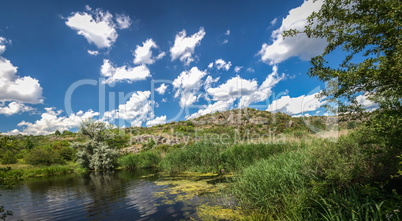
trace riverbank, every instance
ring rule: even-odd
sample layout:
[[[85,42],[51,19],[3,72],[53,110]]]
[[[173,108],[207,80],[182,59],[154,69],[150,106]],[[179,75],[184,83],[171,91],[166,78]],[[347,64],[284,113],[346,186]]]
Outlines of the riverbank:
[[[77,163],[70,162],[70,163],[63,165],[39,166],[35,166],[24,164],[18,164],[0,165],[0,186],[3,186],[3,188],[9,188],[13,186],[18,182],[28,178],[47,176],[51,176],[64,174],[75,173],[84,173],[87,171],[84,169],[79,167]]]
[[[210,188],[214,190],[220,189],[218,192],[233,199],[237,212],[263,220],[386,220],[401,220],[401,212],[400,203],[402,199],[400,189],[396,188],[401,182],[400,178],[391,178],[386,174],[391,174],[396,169],[390,167],[390,161],[380,161],[390,154],[387,150],[386,144],[367,139],[368,135],[365,131],[353,131],[349,134],[342,136],[337,139],[320,138],[313,136],[307,135],[274,143],[267,143],[224,145],[205,141],[192,144],[182,148],[162,149],[155,149],[144,151],[134,155],[126,155],[119,161],[123,167],[135,169],[143,166],[156,168],[172,176],[178,175],[184,172],[212,173],[220,176],[231,175],[231,181],[216,187],[206,187],[200,184],[183,181],[169,181],[172,188],[167,190],[175,193],[188,191],[190,197],[192,192],[209,192]],[[232,208],[218,207],[222,209],[234,209]]]
[[[389,178],[398,169],[393,167],[395,160],[391,158],[395,153],[384,143],[371,137],[369,132],[363,128],[338,137],[328,136],[320,137],[313,134],[296,132],[282,136],[275,141],[265,142],[224,143],[207,140],[183,145],[162,145],[147,149],[135,154],[120,155],[117,168],[135,171],[146,168],[158,170],[157,179],[152,181],[152,185],[161,190],[152,196],[158,200],[156,207],[165,207],[171,205],[188,205],[201,220],[214,220],[225,219],[221,214],[233,220],[239,219],[264,220],[383,220],[401,220],[401,177]],[[1,183],[11,185],[20,180],[33,177],[86,172],[75,163],[69,162],[64,165],[40,166],[29,166],[18,164],[11,165],[11,169],[7,169],[9,165],[4,165],[0,172]]]

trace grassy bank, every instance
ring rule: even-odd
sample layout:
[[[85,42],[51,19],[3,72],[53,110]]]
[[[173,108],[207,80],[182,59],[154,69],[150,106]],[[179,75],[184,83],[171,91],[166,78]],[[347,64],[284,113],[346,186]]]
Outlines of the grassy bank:
[[[234,175],[232,181],[224,191],[236,199],[237,205],[241,207],[243,212],[256,215],[257,219],[268,220],[401,220],[402,199],[399,190],[389,183],[401,184],[400,177],[391,179],[389,175],[396,173],[397,168],[393,167],[396,159],[389,158],[390,154],[387,148],[386,144],[370,139],[370,134],[357,131],[341,137],[337,140],[307,136],[278,143],[223,145],[204,141],[179,148],[156,149],[122,157],[119,161],[121,166],[132,169],[146,167],[157,168],[171,175],[178,174],[186,171],[221,174],[230,173]]]
[[[22,165],[18,164],[12,165],[3,165],[0,169],[0,185],[6,187],[6,188],[15,185],[19,181],[27,178],[45,176],[59,175],[63,174],[76,173],[82,173],[86,171],[81,168],[75,163],[68,163],[70,164],[62,165],[40,166]]]

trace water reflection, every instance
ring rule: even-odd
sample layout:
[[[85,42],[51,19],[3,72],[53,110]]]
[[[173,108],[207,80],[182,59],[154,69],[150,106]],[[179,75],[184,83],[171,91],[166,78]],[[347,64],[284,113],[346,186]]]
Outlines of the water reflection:
[[[0,199],[0,204],[5,205],[6,208],[13,211],[14,215],[9,220],[16,220],[20,219],[29,220],[169,220],[186,219],[187,215],[191,214],[191,208],[187,209],[183,212],[181,203],[177,203],[172,205],[161,205],[160,199],[154,197],[155,192],[162,191],[160,186],[155,185],[152,181],[158,180],[158,176],[146,176],[155,171],[140,171],[133,172],[127,171],[101,172],[93,172],[82,175],[75,175],[75,174],[51,177],[36,178],[28,180],[13,189],[4,191]]]

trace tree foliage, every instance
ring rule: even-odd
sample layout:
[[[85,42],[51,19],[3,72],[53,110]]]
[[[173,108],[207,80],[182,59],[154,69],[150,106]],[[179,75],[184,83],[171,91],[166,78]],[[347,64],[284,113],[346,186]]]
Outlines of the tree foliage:
[[[107,141],[113,138],[113,133],[111,133],[108,126],[103,122],[97,122],[89,120],[82,122],[80,128],[80,133],[88,138],[88,141],[81,143],[74,143],[73,147],[79,150],[76,155],[78,164],[79,162],[82,167],[89,169],[96,170],[108,170],[112,169],[116,166],[118,153],[113,149],[108,146]]]
[[[355,99],[357,95],[364,93],[371,99],[380,105],[380,109],[401,109],[402,91],[402,26],[402,5],[400,0],[323,0],[323,4],[320,10],[312,14],[308,19],[308,24],[303,31],[308,37],[327,39],[328,45],[323,54],[311,59],[312,66],[308,75],[316,76],[325,81],[337,80],[329,84],[329,90],[322,94],[338,100],[342,112],[361,111],[361,107]],[[330,54],[339,48],[347,53],[342,62],[336,67],[328,64]],[[288,30],[284,36],[289,36],[298,34],[300,30]],[[344,99],[350,101],[347,106],[343,103]]]
[[[338,103],[338,111],[339,115],[358,116],[366,116],[366,133],[375,136],[376,142],[385,144],[386,149],[382,150],[382,157],[388,156],[387,160],[381,162],[395,166],[396,156],[401,154],[400,138],[402,134],[402,11],[401,0],[321,0],[323,4],[320,10],[310,15],[304,30],[289,30],[285,32],[285,36],[292,36],[303,33],[312,38],[322,38],[327,40],[328,44],[325,50],[322,54],[311,59],[312,66],[309,71],[309,75],[318,77],[322,80],[328,82],[327,90],[322,92],[329,100]],[[377,110],[368,114],[364,112],[364,108],[357,98],[363,95],[380,106]],[[337,64],[334,56],[345,55],[342,60]],[[377,154],[377,160],[381,156],[378,151],[370,154]]]

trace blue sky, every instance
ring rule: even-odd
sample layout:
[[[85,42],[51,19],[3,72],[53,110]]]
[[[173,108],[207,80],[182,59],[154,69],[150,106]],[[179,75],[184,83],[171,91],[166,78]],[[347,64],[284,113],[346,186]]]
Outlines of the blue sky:
[[[192,118],[209,113],[248,106],[262,110],[279,111],[295,116],[302,115],[321,115],[325,113],[320,106],[324,101],[314,96],[325,87],[318,79],[308,77],[309,59],[321,53],[326,44],[323,39],[308,39],[303,35],[283,40],[281,31],[291,28],[302,28],[306,23],[305,18],[320,7],[321,2],[287,0],[283,1],[90,1],[24,1],[16,0],[3,3],[0,12],[0,132],[12,134],[47,134],[59,130],[74,130],[83,118],[92,117],[121,126],[150,126],[161,123]]]

